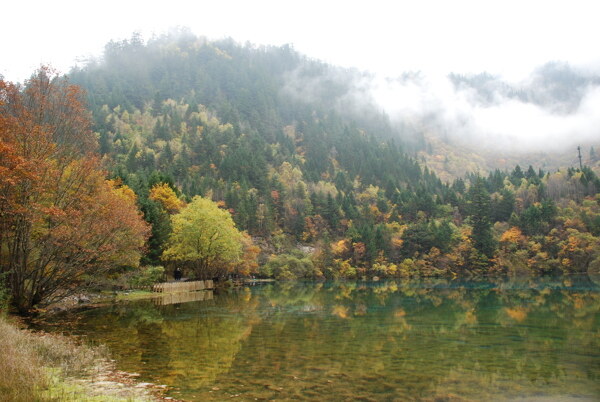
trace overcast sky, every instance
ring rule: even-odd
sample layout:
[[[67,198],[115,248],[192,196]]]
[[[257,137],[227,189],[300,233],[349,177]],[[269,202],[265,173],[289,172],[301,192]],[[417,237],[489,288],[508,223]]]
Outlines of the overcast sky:
[[[472,91],[454,87],[447,77],[448,73],[474,74],[486,71],[521,88],[531,81],[537,67],[551,61],[567,62],[571,67],[600,75],[600,56],[598,41],[600,37],[600,3],[596,0],[501,0],[487,1],[483,0],[345,1],[313,0],[294,1],[276,0],[172,0],[160,2],[133,0],[71,1],[64,0],[44,1],[9,0],[0,5],[3,18],[0,24],[0,72],[7,80],[23,82],[40,64],[50,64],[64,74],[78,61],[100,56],[107,41],[131,38],[132,32],[140,32],[145,39],[167,32],[172,27],[189,27],[193,33],[215,39],[230,37],[241,43],[248,41],[260,45],[292,44],[302,54],[343,67],[354,67],[376,73],[372,93],[375,100],[398,121],[414,121],[435,114],[445,135],[463,143],[507,151],[557,151],[574,149],[575,144],[600,143],[600,85],[578,89],[581,101],[570,113],[556,114],[555,108],[507,97],[501,93],[494,93],[494,103],[482,105]],[[419,80],[400,83],[383,78],[400,76],[405,71],[420,71]]]
[[[21,81],[42,63],[49,64],[66,73],[78,57],[100,56],[104,44],[111,39],[128,39],[133,31],[139,31],[146,39],[154,33],[160,34],[174,26],[188,26],[194,33],[214,39],[229,36],[240,42],[250,41],[257,44],[293,44],[297,50],[309,56],[347,67],[352,66],[388,75],[408,70],[442,73],[488,71],[516,79],[522,77],[536,66],[552,60],[568,61],[573,65],[600,66],[600,54],[597,41],[600,37],[599,8],[596,1],[531,1],[525,0],[477,1],[455,0],[383,1],[377,0],[361,1],[209,0],[184,1],[174,0],[160,2],[132,0],[70,1],[63,0],[47,1],[14,0],[5,2],[0,6],[3,16],[0,26],[0,74],[10,81]]]

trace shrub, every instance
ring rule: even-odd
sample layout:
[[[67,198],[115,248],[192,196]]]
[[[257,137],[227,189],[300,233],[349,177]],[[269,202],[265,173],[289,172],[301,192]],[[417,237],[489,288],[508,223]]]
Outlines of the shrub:
[[[276,256],[272,256],[266,264],[259,271],[262,276],[271,276],[279,280],[307,279],[311,279],[322,276],[321,272],[315,268],[313,263],[309,257],[300,252],[294,252],[291,254],[281,254]]]
[[[128,277],[128,283],[130,288],[139,289],[147,288],[158,282],[160,282],[164,275],[165,271],[164,267],[160,266],[146,266],[136,270],[132,272],[131,276]]]

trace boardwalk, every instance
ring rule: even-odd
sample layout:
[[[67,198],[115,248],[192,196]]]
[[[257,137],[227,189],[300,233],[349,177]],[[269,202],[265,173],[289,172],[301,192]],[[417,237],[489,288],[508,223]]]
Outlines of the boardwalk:
[[[191,292],[197,291],[201,290],[214,289],[214,284],[212,280],[206,280],[204,281],[168,282],[156,284],[153,287],[152,291],[155,292],[168,293]]]

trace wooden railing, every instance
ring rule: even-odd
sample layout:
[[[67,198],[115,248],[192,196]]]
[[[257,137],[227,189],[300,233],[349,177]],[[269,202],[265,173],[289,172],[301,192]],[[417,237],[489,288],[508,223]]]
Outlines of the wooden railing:
[[[170,293],[191,292],[210,289],[214,289],[214,284],[212,280],[206,280],[202,281],[197,281],[175,282],[167,282],[163,283],[155,284],[152,289],[153,292]]]

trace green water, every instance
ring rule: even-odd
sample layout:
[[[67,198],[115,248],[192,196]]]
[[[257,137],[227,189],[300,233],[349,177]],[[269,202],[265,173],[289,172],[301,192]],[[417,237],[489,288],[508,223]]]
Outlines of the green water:
[[[165,305],[150,300],[117,304],[64,316],[59,327],[107,345],[122,370],[139,373],[140,380],[171,386],[170,397],[187,400],[224,400],[233,397],[243,400],[469,400],[600,400],[600,287],[586,277],[580,278],[504,280],[493,282],[437,281],[365,283],[289,283],[254,286],[200,297],[199,301]]]

